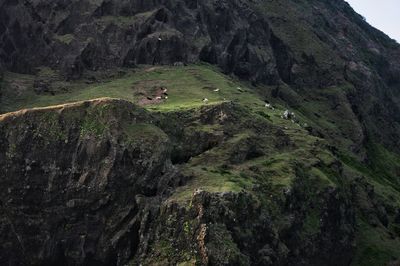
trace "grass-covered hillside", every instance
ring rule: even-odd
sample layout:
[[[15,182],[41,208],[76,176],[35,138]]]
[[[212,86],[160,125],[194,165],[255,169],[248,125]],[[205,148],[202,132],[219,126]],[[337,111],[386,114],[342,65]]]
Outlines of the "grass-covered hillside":
[[[208,98],[208,104],[219,103],[226,101],[239,101],[245,104],[260,106],[264,104],[255,93],[247,88],[241,88],[242,84],[221,74],[217,69],[208,65],[193,65],[188,67],[146,66],[133,69],[123,69],[109,73],[105,72],[101,74],[94,72],[88,75],[86,79],[68,82],[64,81],[55,71],[47,68],[40,69],[36,75],[27,75],[12,73],[5,73],[1,112],[8,112],[26,108],[39,107],[104,97],[121,98],[146,107],[151,110],[176,110],[204,105],[203,99]],[[150,97],[155,100],[157,92],[160,88],[167,88],[168,98],[157,103],[142,101]]]
[[[172,163],[183,177],[179,185],[168,193],[162,204],[167,209],[175,204],[188,211],[179,215],[171,214],[172,223],[159,222],[166,231],[153,228],[157,233],[155,239],[147,240],[150,245],[145,258],[133,257],[132,261],[144,261],[150,265],[161,265],[184,262],[188,265],[204,262],[205,257],[193,252],[198,248],[202,251],[201,243],[186,245],[186,241],[196,238],[200,224],[190,212],[196,209],[197,193],[208,192],[222,199],[227,195],[247,195],[247,204],[267,215],[280,246],[276,261],[290,261],[298,256],[314,263],[325,260],[330,247],[336,247],[352,265],[383,265],[400,259],[400,184],[399,180],[400,157],[371,140],[365,147],[367,160],[360,160],[358,155],[351,153],[343,143],[352,144],[350,140],[324,135],[332,124],[327,116],[315,116],[321,106],[316,101],[289,111],[295,113],[295,117],[284,118],[285,102],[270,95],[274,87],[263,86],[255,87],[223,74],[217,68],[207,65],[183,66],[143,66],[133,69],[121,69],[117,71],[88,73],[82,80],[65,81],[53,70],[42,68],[34,76],[5,72],[2,90],[0,123],[11,123],[9,118],[27,115],[36,110],[18,111],[27,108],[37,108],[38,116],[34,116],[35,137],[48,138],[44,143],[69,142],[70,125],[78,125],[80,141],[108,139],[118,127],[132,139],[129,145],[149,145],[168,136]],[[207,258],[217,264],[230,263],[267,263],[261,258],[253,258],[251,238],[260,234],[256,226],[263,218],[250,215],[242,220],[249,228],[230,222],[212,212],[207,214],[217,227],[210,225],[208,239],[205,243],[208,249]],[[121,110],[109,107],[119,103],[105,98],[95,109],[69,117],[64,111],[43,107],[106,97],[121,99],[143,107],[146,115],[130,114],[129,105],[124,104]],[[18,143],[10,143],[5,146],[11,163],[20,147]],[[169,230],[175,231],[180,225],[183,232],[177,232],[171,243]],[[227,206],[226,209],[238,215],[241,211]],[[141,117],[141,122],[129,122],[132,117]],[[216,210],[203,204],[204,212]],[[328,110],[325,114],[334,116],[334,111]],[[223,248],[228,248],[231,253],[224,254]],[[113,126],[114,120],[119,121],[120,126]],[[314,250],[319,245],[327,250]]]
[[[155,1],[119,0],[14,0],[0,2],[0,265],[272,265],[326,266],[349,265],[398,265],[400,260],[400,44],[372,27],[343,0],[159,0]]]

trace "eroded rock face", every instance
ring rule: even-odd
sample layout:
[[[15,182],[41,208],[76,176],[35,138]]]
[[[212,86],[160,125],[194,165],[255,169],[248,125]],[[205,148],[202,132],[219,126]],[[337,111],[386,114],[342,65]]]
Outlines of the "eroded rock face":
[[[316,111],[329,119],[330,126],[325,133],[329,138],[346,138],[354,142],[348,148],[364,157],[362,144],[370,138],[378,140],[389,148],[399,150],[399,96],[400,46],[380,32],[372,28],[343,1],[280,2],[255,0],[237,0],[233,1],[213,0],[200,1],[180,0],[139,1],[135,0],[67,1],[4,1],[0,2],[0,59],[8,70],[21,73],[34,72],[38,66],[47,66],[61,71],[67,79],[78,79],[83,72],[122,66],[134,66],[138,64],[164,64],[189,63],[203,61],[217,65],[225,72],[255,83],[261,83],[276,86],[273,90],[264,92],[283,101],[295,109],[308,101],[323,102],[326,107],[334,101],[336,105],[324,110],[308,110],[311,114]],[[331,132],[338,124],[342,124],[337,132]]]
[[[142,262],[149,264],[161,261],[165,264],[174,265],[188,257],[196,257],[199,265],[339,265],[347,265],[352,261],[355,230],[355,213],[352,204],[336,190],[329,190],[318,192],[319,200],[306,200],[309,196],[297,190],[308,190],[300,185],[296,190],[282,198],[282,205],[276,208],[282,208],[281,216],[277,217],[272,207],[265,202],[261,203],[251,194],[246,192],[213,194],[202,191],[194,191],[189,207],[183,207],[176,204],[163,205],[160,214],[152,228],[153,234],[149,241],[153,245],[144,256],[135,258],[137,263]],[[315,224],[309,225],[309,219],[316,219]],[[310,205],[315,205],[314,210],[310,210]]]
[[[24,114],[11,114],[0,121],[0,157],[1,209],[0,228],[1,242],[0,260],[2,264],[9,265],[47,264],[74,265],[121,265],[134,255],[141,238],[145,233],[146,217],[152,216],[152,206],[158,206],[160,198],[177,180],[177,175],[170,161],[168,137],[160,130],[150,124],[151,116],[144,111],[135,109],[130,103],[101,100],[42,111],[29,111]],[[136,127],[149,127],[150,133],[146,136],[137,131]]]
[[[172,265],[195,258],[198,263],[217,265],[348,265],[353,255],[355,224],[355,205],[371,226],[389,227],[393,216],[369,186],[359,180],[349,189],[351,179],[336,172],[340,186],[314,187],[306,175],[296,173],[294,186],[287,190],[270,193],[277,187],[267,183],[256,184],[246,192],[234,193],[195,192],[189,207],[164,201],[176,186],[184,185],[188,177],[181,177],[177,164],[185,164],[197,155],[197,163],[213,161],[222,157],[203,153],[220,145],[226,145],[220,169],[237,166],[243,161],[257,158],[273,151],[290,153],[297,144],[281,129],[274,128],[265,121],[230,104],[203,108],[198,113],[182,112],[157,117],[127,103],[106,100],[54,108],[20,112],[0,117],[0,265],[121,265],[145,262]],[[23,73],[34,73],[37,67],[47,66],[62,72],[66,79],[79,79],[84,72],[141,64],[167,64],[180,66],[186,63],[203,61],[220,66],[223,71],[251,82],[272,85],[264,90],[266,97],[276,98],[292,109],[304,107],[301,112],[316,124],[309,128],[313,135],[336,141],[349,140],[352,151],[362,153],[368,140],[377,141],[394,150],[399,150],[399,98],[400,46],[372,28],[343,1],[319,0],[301,1],[225,0],[123,0],[44,1],[0,0],[0,74],[5,70]],[[226,142],[236,134],[243,133],[243,129],[251,129],[249,134],[232,143]],[[53,93],[38,79],[37,94]],[[398,210],[393,219],[399,224]]]
[[[30,71],[36,66],[45,64],[63,70],[68,76],[77,78],[86,69],[93,70],[115,66],[142,64],[172,64],[176,62],[195,62],[199,59],[222,66],[225,71],[236,74],[241,77],[267,81],[278,79],[274,64],[273,52],[270,43],[270,30],[267,22],[248,4],[243,1],[157,1],[150,2],[136,1],[85,1],[76,2],[72,1],[54,1],[50,3],[45,1],[26,2],[20,1],[11,2],[3,1],[1,8],[2,25],[0,35],[3,40],[1,56],[10,68],[17,72]]]
[[[191,157],[202,156],[207,150],[227,144],[226,157],[234,165],[261,155],[268,147],[264,138],[271,139],[271,146],[278,146],[273,142],[282,142],[282,132],[277,135],[266,133],[277,131],[267,121],[260,118],[255,122],[252,114],[236,104],[230,103],[203,107],[194,113],[184,111],[173,114],[152,114],[125,101],[106,99],[97,100],[46,108],[26,110],[0,116],[0,236],[1,240],[0,263],[7,265],[97,265],[155,264],[172,265],[190,260],[202,265],[302,265],[328,265],[339,261],[344,265],[351,261],[355,227],[353,206],[349,196],[332,187],[322,188],[305,176],[298,175],[292,190],[277,190],[272,198],[271,189],[278,189],[266,183],[252,186],[249,191],[214,193],[195,190],[190,201],[184,203],[171,200],[171,195],[177,187],[185,185],[190,177],[180,171]],[[255,132],[232,145],[225,143],[244,127]],[[293,145],[282,143],[278,149],[294,149]],[[181,157],[172,156],[170,152],[180,154]],[[175,120],[181,123],[168,123]]]

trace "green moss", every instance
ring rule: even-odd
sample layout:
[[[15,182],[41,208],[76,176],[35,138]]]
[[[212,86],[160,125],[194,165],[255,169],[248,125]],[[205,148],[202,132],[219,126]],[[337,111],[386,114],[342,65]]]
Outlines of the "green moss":
[[[400,182],[398,178],[398,175],[400,171],[400,156],[396,154],[391,152],[378,143],[372,142],[367,143],[367,153],[370,160],[371,161],[370,165],[373,172],[380,175],[387,180],[396,187],[400,187]]]
[[[81,137],[83,137],[89,135],[93,135],[99,137],[101,137],[107,128],[106,126],[98,121],[89,119],[85,119],[82,125],[81,126],[80,133]]]
[[[329,167],[325,166],[322,166],[318,168],[312,167],[310,171],[311,174],[319,178],[322,182],[326,184],[326,186],[336,187],[338,184],[339,183],[338,179],[338,174]]]
[[[198,189],[214,193],[229,192],[238,192],[244,189],[249,189],[252,183],[250,179],[245,179],[242,177],[229,173],[221,174],[217,169],[203,170],[206,169],[199,166],[192,167],[188,166],[182,169],[184,174],[193,177],[185,186],[179,187],[176,191],[170,198],[171,200],[183,203],[184,202],[189,202],[195,190]]]
[[[61,123],[59,114],[55,112],[50,111],[48,112],[44,112],[40,114],[37,119],[40,121],[36,121],[36,127],[33,132],[35,136],[43,138],[47,141],[51,142],[52,141],[63,141],[67,139],[67,133],[65,129],[63,128]]]
[[[58,77],[58,72],[48,67],[40,67],[38,70],[37,77],[44,79],[50,79]]]
[[[400,260],[400,241],[398,237],[394,239],[389,236],[387,230],[380,227],[374,228],[369,225],[361,219],[357,219],[359,220],[358,229],[357,240],[357,251],[354,259],[352,265],[357,266],[361,265],[364,266],[387,265],[390,261]]]
[[[137,124],[132,124],[126,125],[124,129],[126,134],[131,137],[140,137],[145,136],[143,137],[157,136],[162,132],[159,128],[154,125],[150,124],[143,123],[139,123]]]
[[[377,197],[383,199],[387,205],[394,205],[398,206],[400,202],[399,195],[399,188],[395,174],[400,162],[399,157],[385,149],[380,145],[371,142],[366,146],[369,160],[368,164],[359,161],[355,158],[347,154],[341,154],[340,158],[347,168],[347,171],[353,171],[364,176],[367,182],[373,186]],[[391,261],[400,259],[400,245],[399,238],[394,238],[390,235],[396,233],[396,229],[393,225],[388,229],[380,226],[374,227],[370,226],[360,214],[357,219],[358,223],[357,244],[356,255],[352,265],[386,265]]]
[[[7,152],[6,153],[6,157],[10,160],[16,156],[17,154],[17,147],[15,143],[11,143],[8,148]]]
[[[54,38],[55,39],[67,45],[69,45],[74,39],[74,35],[70,34],[66,34],[64,35],[55,35]]]
[[[137,21],[145,18],[152,14],[152,12],[148,12],[144,13],[141,13],[135,16],[103,16],[97,19],[96,18],[96,22],[101,24],[105,26],[106,25],[112,24],[116,25],[120,27],[124,27],[129,26],[133,24]]]
[[[160,141],[165,142],[168,140],[168,136],[160,129],[154,125],[142,123],[136,124],[130,124],[123,126],[123,130],[126,136],[126,143],[134,145],[154,145],[160,142]]]
[[[169,239],[168,240],[164,239],[156,240],[151,247],[152,251],[151,252],[155,256],[150,256],[146,258],[144,264],[147,265],[168,265],[175,261],[177,265],[196,265],[190,263],[196,263],[196,259],[195,256],[190,249],[190,244],[185,248],[177,249]]]
[[[209,256],[216,265],[251,265],[248,257],[241,253],[238,247],[232,238],[231,234],[224,225],[220,224],[210,224],[209,231],[207,247],[209,251]],[[247,232],[242,231],[242,235]],[[250,237],[251,233],[248,234]]]
[[[320,231],[320,214],[314,211],[310,211],[307,215],[304,221],[303,226],[303,231],[305,235],[315,235],[319,233]]]
[[[100,106],[102,107],[91,109],[89,109],[81,123],[80,131],[80,135],[81,137],[90,136],[102,137],[109,128],[108,122],[105,118],[105,114],[107,111],[108,106]]]
[[[184,227],[183,228],[186,235],[189,235],[191,230],[191,227],[189,222],[187,220],[184,224]]]
[[[381,146],[376,144],[370,143],[367,147],[367,151],[370,162],[369,164],[361,163],[355,158],[350,155],[342,153],[340,156],[340,158],[346,165],[362,174],[368,178],[368,179],[377,183],[384,187],[390,187],[398,192],[400,191],[400,187],[395,173],[396,169],[400,169],[400,161],[397,155],[391,153],[385,149]]]
[[[292,157],[286,153],[282,153],[270,157],[264,158],[260,165],[260,168],[264,176],[270,178],[273,184],[286,187],[291,185],[292,181],[295,176],[295,172],[293,166],[292,168],[294,162]]]
[[[164,240],[159,240],[154,248],[160,255],[160,257],[167,257],[165,258],[171,257],[175,254],[175,250],[172,245],[170,241]]]
[[[177,266],[193,266],[197,265],[197,260],[195,259],[191,259],[191,260],[183,262],[178,263]]]
[[[270,24],[274,33],[287,44],[295,54],[296,57],[300,58],[304,55],[312,55],[316,60],[319,66],[330,65],[334,64],[338,65],[340,64],[340,60],[331,50],[327,45],[316,36],[314,29],[305,22],[308,15],[313,17],[313,13],[309,14],[309,8],[303,8],[301,2],[302,1],[262,1],[254,4],[266,17],[270,18]],[[284,20],[275,18],[281,18],[284,17]]]

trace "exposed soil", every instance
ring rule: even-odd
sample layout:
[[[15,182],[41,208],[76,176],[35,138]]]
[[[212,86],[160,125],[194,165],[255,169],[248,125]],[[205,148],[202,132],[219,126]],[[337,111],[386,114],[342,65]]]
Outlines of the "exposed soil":
[[[138,101],[138,103],[141,106],[156,104],[160,104],[167,100],[168,96],[167,91],[169,90],[165,87],[158,87],[155,92],[147,93],[145,91],[141,90],[139,93],[144,96]]]

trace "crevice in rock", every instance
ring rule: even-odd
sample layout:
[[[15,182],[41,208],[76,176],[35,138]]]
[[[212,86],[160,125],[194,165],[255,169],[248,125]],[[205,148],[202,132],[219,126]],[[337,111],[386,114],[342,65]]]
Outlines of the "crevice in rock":
[[[292,83],[292,78],[291,71],[294,61],[293,57],[291,54],[289,47],[286,46],[283,41],[276,36],[273,32],[271,32],[270,45],[271,45],[274,56],[275,57],[276,65],[279,75],[284,82],[288,84]]]

